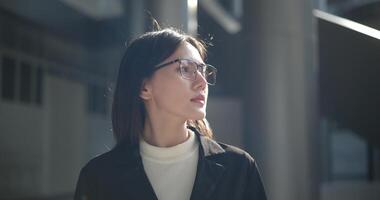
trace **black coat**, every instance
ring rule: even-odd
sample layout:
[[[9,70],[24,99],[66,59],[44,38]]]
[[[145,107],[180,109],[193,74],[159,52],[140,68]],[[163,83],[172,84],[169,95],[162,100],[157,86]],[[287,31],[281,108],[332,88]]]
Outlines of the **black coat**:
[[[266,200],[264,188],[254,159],[247,153],[242,150],[232,146],[216,142],[196,132],[197,137],[201,145],[199,145],[199,158],[195,180],[191,196],[191,200],[204,200],[208,199],[219,200]],[[75,193],[74,200],[153,200],[157,198],[144,170],[138,146],[124,145],[119,145],[110,151],[93,159],[81,170]]]

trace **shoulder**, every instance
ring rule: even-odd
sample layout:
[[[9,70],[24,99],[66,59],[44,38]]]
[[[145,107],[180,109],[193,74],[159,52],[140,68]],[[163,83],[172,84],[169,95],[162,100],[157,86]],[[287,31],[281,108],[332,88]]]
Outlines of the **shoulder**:
[[[224,169],[224,174],[223,179],[228,187],[229,188],[235,188],[230,191],[238,191],[238,193],[243,195],[242,199],[266,199],[265,191],[262,183],[260,173],[258,169],[257,164],[253,156],[244,150],[235,146],[223,143],[210,140],[212,142],[221,149],[216,153],[211,154],[208,159],[220,166]]]
[[[109,160],[112,160],[112,149],[111,151],[104,153],[95,157],[88,161],[87,162],[82,168],[80,172],[80,175],[86,177],[91,177],[99,173],[99,171],[103,171],[106,167],[107,169],[107,162],[108,164]]]
[[[84,171],[88,173],[95,174],[100,174],[98,173],[109,171],[107,172],[112,172],[112,169],[118,166],[119,165],[131,163],[130,161],[129,161],[131,157],[128,153],[124,153],[120,152],[120,149],[116,148],[113,149],[100,155],[99,155],[93,158],[86,163],[82,169],[82,173]]]
[[[250,154],[244,150],[238,147],[231,145],[219,142],[216,143],[220,146],[220,147],[224,149],[224,151],[225,151],[223,156],[233,159],[237,159],[248,163],[254,163],[255,161],[254,157]]]
[[[238,147],[210,139],[203,139],[203,145],[205,152],[206,158],[213,160],[221,164],[226,165],[232,166],[239,165],[242,167],[254,166],[255,165],[255,161],[254,157],[244,150]]]
[[[83,199],[83,197],[89,197],[87,199],[98,199],[99,191],[97,188],[106,188],[110,187],[116,178],[120,176],[120,169],[126,169],[120,165],[125,162],[123,158],[119,152],[114,149],[109,151],[93,158],[85,164],[80,171],[75,194],[75,199]]]
[[[226,179],[231,180],[239,179],[240,180],[250,180],[259,181],[260,177],[259,172],[256,161],[253,156],[244,150],[238,147],[231,145],[219,142],[215,142],[214,144],[218,145],[221,150],[217,153],[213,153],[206,157],[207,160],[212,162],[218,165],[223,167],[225,170]]]

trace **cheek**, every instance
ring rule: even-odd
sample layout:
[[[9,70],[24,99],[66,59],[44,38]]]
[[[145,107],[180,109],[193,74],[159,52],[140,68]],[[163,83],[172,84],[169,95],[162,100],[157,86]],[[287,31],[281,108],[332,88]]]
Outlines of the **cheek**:
[[[185,101],[189,98],[189,89],[188,89],[190,86],[181,80],[175,79],[166,79],[164,80],[158,81],[154,88],[153,89],[153,94],[156,101],[163,106],[168,107],[176,107],[186,103]]]

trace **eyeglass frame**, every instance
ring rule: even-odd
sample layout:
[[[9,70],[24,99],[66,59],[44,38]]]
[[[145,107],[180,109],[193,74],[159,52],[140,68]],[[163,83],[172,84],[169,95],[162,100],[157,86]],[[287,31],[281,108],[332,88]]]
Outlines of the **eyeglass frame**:
[[[179,62],[180,71],[182,79],[183,78],[189,80],[195,81],[197,78],[197,73],[195,73],[195,77],[194,80],[191,79],[183,76],[182,72],[181,61],[184,60],[188,61],[193,62],[195,63],[197,67],[197,71],[195,72],[200,72],[199,69],[200,68],[204,67],[208,67],[214,70],[213,72],[215,73],[215,82],[212,84],[207,81],[207,78],[202,75],[206,80],[207,84],[212,85],[212,86],[216,84],[216,78],[217,68],[209,64],[201,63],[199,63],[193,60],[184,58],[177,58],[177,59],[170,61],[167,62],[154,67],[154,71],[155,71],[162,68],[177,62]]]

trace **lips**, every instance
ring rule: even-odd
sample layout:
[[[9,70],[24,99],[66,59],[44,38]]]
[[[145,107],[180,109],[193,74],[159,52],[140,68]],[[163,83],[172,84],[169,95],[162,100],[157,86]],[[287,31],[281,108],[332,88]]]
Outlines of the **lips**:
[[[197,102],[203,104],[204,104],[205,100],[205,96],[203,95],[199,95],[191,99],[192,102]]]

